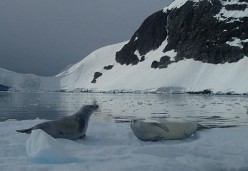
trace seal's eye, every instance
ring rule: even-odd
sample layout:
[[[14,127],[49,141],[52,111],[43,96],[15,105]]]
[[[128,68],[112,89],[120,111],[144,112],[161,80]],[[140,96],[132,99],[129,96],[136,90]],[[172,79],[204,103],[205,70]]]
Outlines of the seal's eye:
[[[96,105],[91,105],[90,108],[92,109],[96,109],[100,106]]]

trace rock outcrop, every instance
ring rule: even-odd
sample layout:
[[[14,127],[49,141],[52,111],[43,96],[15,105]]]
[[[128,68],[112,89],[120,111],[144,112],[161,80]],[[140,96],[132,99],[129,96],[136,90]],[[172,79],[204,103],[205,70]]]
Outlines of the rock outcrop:
[[[248,0],[234,0],[230,1],[224,0],[201,0],[199,1],[189,0],[184,2],[184,5],[169,7],[155,13],[146,19],[140,27],[134,34],[130,40],[120,51],[116,53],[116,61],[122,64],[130,65],[129,64],[135,65],[139,63],[139,59],[137,56],[137,52],[144,57],[148,52],[158,49],[164,41],[168,41],[163,50],[163,53],[174,49],[177,53],[173,62],[177,62],[185,58],[212,64],[219,64],[236,62],[248,55],[248,34],[247,30],[248,26]],[[167,68],[162,66],[159,61],[155,61],[150,67],[159,68]],[[166,61],[168,65],[170,62]]]

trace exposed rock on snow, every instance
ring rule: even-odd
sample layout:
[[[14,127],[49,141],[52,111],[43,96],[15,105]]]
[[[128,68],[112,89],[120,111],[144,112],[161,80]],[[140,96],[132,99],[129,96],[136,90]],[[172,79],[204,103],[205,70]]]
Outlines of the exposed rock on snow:
[[[100,72],[95,72],[94,75],[94,77],[91,83],[96,83],[97,78],[101,77],[102,75],[102,73]]]
[[[163,11],[160,11],[155,13],[146,19],[140,27],[134,34],[128,44],[125,45],[120,51],[116,53],[116,61],[121,64],[127,64],[125,65],[134,64],[132,65],[137,64],[139,61],[138,56],[134,53],[137,49],[140,55],[144,55],[148,53],[148,52],[152,50],[156,50],[162,43],[166,38],[167,36],[166,24],[167,22],[167,13],[163,13]]]
[[[106,70],[110,70],[115,66],[113,65],[107,65],[109,66],[104,66],[104,69]]]
[[[170,57],[165,55],[166,56],[161,57],[159,62],[157,61],[153,61],[152,65],[151,66],[151,67],[156,69],[157,68],[168,68],[166,67],[174,61],[170,61]]]
[[[247,27],[248,29],[248,13],[247,2],[243,1],[235,0],[230,1],[214,0],[209,1],[189,0],[188,1],[176,0],[168,7],[163,10],[156,13],[147,18],[141,26],[135,33],[129,42],[120,51],[116,53],[116,61],[122,64],[137,64],[137,58],[129,58],[136,55],[134,53],[137,49],[141,55],[146,55],[149,51],[157,49],[166,38],[169,42],[164,48],[164,53],[172,49],[177,51],[176,61],[184,60],[184,58],[197,60],[206,63],[218,64],[228,62],[236,62],[248,55],[247,42],[243,42],[248,38]],[[233,40],[233,36],[240,40],[240,46],[235,46],[225,43]]]

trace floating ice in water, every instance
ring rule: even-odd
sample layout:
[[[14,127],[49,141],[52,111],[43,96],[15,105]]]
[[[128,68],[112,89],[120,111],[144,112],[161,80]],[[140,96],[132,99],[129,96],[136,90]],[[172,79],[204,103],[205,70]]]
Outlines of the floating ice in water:
[[[64,163],[72,160],[72,159],[62,145],[61,142],[47,134],[47,133],[39,129],[35,130],[33,130],[29,138],[27,139],[26,144],[26,148],[28,157],[33,160],[37,162],[46,163]]]

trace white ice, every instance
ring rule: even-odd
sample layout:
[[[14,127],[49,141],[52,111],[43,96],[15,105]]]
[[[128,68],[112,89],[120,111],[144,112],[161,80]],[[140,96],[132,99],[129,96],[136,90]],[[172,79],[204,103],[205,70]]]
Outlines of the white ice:
[[[30,136],[27,140],[26,142],[26,146],[27,154],[29,158],[36,162],[47,163],[65,163],[71,160],[72,160],[72,158],[67,152],[63,146],[63,145],[59,140],[55,139],[43,131],[39,129],[37,130],[32,131]]]
[[[34,171],[41,170],[66,171],[70,170],[77,171],[90,171],[103,170],[114,171],[118,170],[123,171],[137,171],[135,170],[149,171],[153,170],[160,171],[187,171],[198,170],[202,171],[237,170],[248,170],[248,140],[247,127],[203,130],[188,139],[172,141],[152,142],[143,142],[137,139],[133,134],[128,123],[94,122],[90,122],[86,139],[74,141],[62,139],[53,139],[41,131],[37,131],[30,135],[18,133],[14,130],[30,127],[45,120],[35,120],[18,121],[12,120],[0,123],[0,152],[0,171],[21,171],[25,170]],[[35,160],[31,157],[40,157],[53,159],[48,161]],[[53,161],[58,158],[59,162]]]

